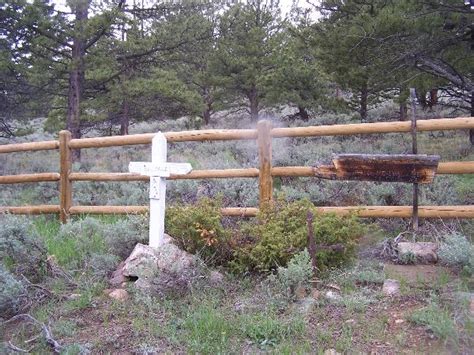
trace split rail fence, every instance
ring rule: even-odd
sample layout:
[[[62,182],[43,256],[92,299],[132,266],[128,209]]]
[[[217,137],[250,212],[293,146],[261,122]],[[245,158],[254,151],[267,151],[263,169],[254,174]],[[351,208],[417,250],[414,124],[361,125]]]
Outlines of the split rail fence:
[[[259,190],[260,206],[272,199],[273,189],[273,177],[308,177],[315,176],[314,168],[306,166],[290,166],[276,167],[272,166],[272,144],[275,139],[286,137],[307,137],[411,132],[411,122],[388,122],[282,128],[273,128],[271,122],[263,120],[258,122],[257,129],[249,129],[201,130],[163,133],[169,142],[243,140],[257,140],[259,159],[259,168],[199,170],[195,170],[187,175],[172,176],[168,179],[255,178],[259,178]],[[146,213],[149,206],[83,206],[73,205],[73,181],[147,181],[150,177],[129,173],[88,173],[72,171],[71,150],[76,149],[95,148],[147,144],[151,143],[155,133],[93,138],[71,139],[70,131],[60,131],[58,140],[4,145],[0,145],[0,153],[22,152],[48,150],[59,150],[60,172],[0,176],[0,184],[7,184],[41,182],[59,182],[60,205],[10,206],[0,207],[0,213],[25,214],[59,214],[61,221],[66,222],[70,215],[83,214],[123,214]],[[412,217],[413,206],[358,206],[330,207],[318,207],[323,212],[333,212],[337,214],[357,213],[360,217],[383,218],[397,217],[402,218]],[[455,206],[419,206],[418,213],[420,218],[474,218],[474,205],[459,205]],[[474,117],[458,117],[417,121],[417,131],[429,131],[474,129]],[[437,174],[474,174],[474,161],[440,162]],[[259,208],[249,207],[235,207],[222,209],[223,216],[255,216]]]

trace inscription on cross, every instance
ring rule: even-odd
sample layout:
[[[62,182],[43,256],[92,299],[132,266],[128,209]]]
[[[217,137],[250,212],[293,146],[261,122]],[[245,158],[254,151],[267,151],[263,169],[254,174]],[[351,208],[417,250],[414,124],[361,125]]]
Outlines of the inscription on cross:
[[[170,163],[166,162],[167,158],[167,141],[165,136],[160,132],[154,136],[152,143],[152,162],[130,162],[129,167],[129,172],[150,176],[150,205],[149,222],[150,226],[149,231],[149,245],[156,248],[163,244],[164,240],[165,204],[166,190],[166,178],[172,174],[177,175],[182,175],[187,174],[192,171],[192,166],[188,163]]]

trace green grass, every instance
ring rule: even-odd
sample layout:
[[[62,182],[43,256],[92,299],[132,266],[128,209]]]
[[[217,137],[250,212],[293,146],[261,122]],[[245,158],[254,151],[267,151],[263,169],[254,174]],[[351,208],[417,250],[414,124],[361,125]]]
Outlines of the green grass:
[[[457,343],[458,336],[455,324],[453,318],[448,310],[433,303],[426,307],[418,310],[417,310],[410,315],[409,320],[414,323],[426,326],[437,337],[442,340],[451,340]]]
[[[305,334],[305,322],[300,318],[293,318],[286,321],[280,318],[272,312],[267,312],[265,313],[259,313],[243,317],[241,321],[243,334],[256,346],[261,349],[265,349],[273,347],[279,344],[286,339],[291,339],[296,340]]]
[[[188,350],[193,353],[201,353],[212,354],[225,353],[229,351],[231,346],[231,339],[234,333],[234,322],[229,320],[219,311],[209,304],[204,304],[188,313],[183,322],[182,327],[185,333],[183,338],[186,340]]]

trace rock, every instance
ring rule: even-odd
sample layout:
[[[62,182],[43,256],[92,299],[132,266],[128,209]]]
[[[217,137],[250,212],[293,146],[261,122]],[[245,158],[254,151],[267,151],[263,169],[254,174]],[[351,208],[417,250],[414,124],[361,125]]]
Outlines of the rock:
[[[316,300],[318,300],[319,299],[321,295],[320,296],[320,291],[317,289],[312,289],[311,292],[311,297],[315,299]]]
[[[353,319],[349,319],[347,320],[343,323],[350,324],[351,324],[351,325],[356,323],[357,322]]]
[[[438,259],[437,254],[437,244],[430,242],[414,242],[416,243],[408,242],[400,242],[397,246],[397,251],[398,249],[399,256],[403,258],[404,255],[410,254],[414,255],[417,261],[421,263],[436,263]]]
[[[108,296],[113,299],[120,301],[124,301],[128,299],[129,297],[129,295],[127,291],[123,289],[113,289],[115,290],[111,290],[109,294],[108,292]]]
[[[134,281],[134,286],[144,292],[159,293],[169,290],[175,286],[181,290],[183,287],[187,287],[191,277],[194,277],[197,272],[198,263],[199,259],[176,246],[173,242],[172,238],[165,234],[165,243],[158,248],[153,248],[147,245],[137,244],[128,258],[120,264],[117,270],[113,272],[112,276],[109,280],[110,284],[116,287],[123,284],[127,281]],[[217,273],[213,276],[217,279]]]
[[[398,280],[388,279],[387,278],[384,282],[382,289],[382,293],[386,296],[396,296],[400,294],[400,284]]]
[[[306,290],[306,288],[302,286],[298,286],[294,291],[295,297],[297,300],[301,300],[305,298],[307,293]]]
[[[342,354],[338,352],[334,349],[328,349],[324,351],[323,355],[340,355]]]
[[[121,262],[118,266],[116,270],[114,271],[109,279],[109,284],[113,286],[117,286],[122,284],[127,281],[127,279],[123,274],[123,270],[122,270],[124,266],[124,262]]]
[[[395,324],[401,324],[405,322],[404,319],[397,319],[393,322],[395,322]]]
[[[217,286],[221,286],[224,281],[224,275],[221,273],[217,271],[214,270],[210,272],[209,276],[209,280],[212,285]]]
[[[325,299],[332,303],[337,303],[341,301],[342,299],[341,295],[338,293],[330,290],[325,293]]]
[[[137,244],[129,257],[124,262],[122,269],[124,277],[141,278],[149,278],[154,276],[161,271],[165,271],[177,274],[181,274],[186,272],[197,264],[198,259],[194,256],[182,250],[170,241],[169,241],[157,248],[153,248],[147,245]]]
[[[78,293],[73,293],[68,296],[67,297],[68,300],[74,300],[79,299],[82,295]]]
[[[318,304],[317,300],[311,297],[307,297],[302,299],[296,304],[297,308],[297,311],[303,316],[308,316]]]

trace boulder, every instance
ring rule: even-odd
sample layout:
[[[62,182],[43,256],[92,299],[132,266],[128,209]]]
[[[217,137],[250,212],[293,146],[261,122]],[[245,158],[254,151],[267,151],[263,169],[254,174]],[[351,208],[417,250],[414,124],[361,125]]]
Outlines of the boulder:
[[[411,254],[415,257],[417,262],[424,263],[436,263],[438,259],[437,254],[437,244],[432,242],[401,242],[397,244],[397,249],[400,257]]]
[[[129,295],[127,291],[123,289],[115,289],[113,290],[108,290],[104,291],[110,298],[123,302],[129,298]]]
[[[342,296],[338,293],[334,291],[328,290],[324,295],[325,299],[331,303],[337,304],[338,303],[341,301],[342,301]]]
[[[305,317],[309,316],[318,305],[318,301],[312,297],[307,297],[300,300],[296,303],[296,310],[304,317]]]
[[[390,279],[386,279],[383,284],[382,291],[383,295],[388,296],[396,296],[400,294],[400,282],[397,280]]]
[[[168,235],[165,235],[165,243],[158,248],[154,248],[147,245],[137,244],[128,258],[120,264],[118,269],[113,273],[109,281],[113,285],[121,285],[125,281],[134,281],[135,287],[143,291],[153,293],[178,286],[182,288],[183,285],[187,285],[189,279],[196,275],[199,264],[199,259],[193,255],[179,248]]]
[[[212,285],[217,287],[222,286],[222,285],[224,281],[224,275],[221,273],[217,271],[214,270],[209,273],[209,280]]]

